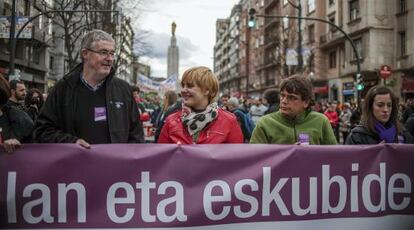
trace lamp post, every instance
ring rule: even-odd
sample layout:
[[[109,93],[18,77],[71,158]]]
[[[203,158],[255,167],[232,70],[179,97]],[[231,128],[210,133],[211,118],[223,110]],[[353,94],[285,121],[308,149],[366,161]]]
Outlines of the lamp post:
[[[355,44],[348,34],[338,26],[335,24],[329,21],[322,19],[309,17],[293,16],[289,16],[269,15],[255,15],[256,17],[271,18],[279,18],[283,19],[284,18],[300,20],[303,19],[303,20],[316,21],[328,24],[336,29],[341,32],[350,43],[353,50],[355,56],[357,60],[356,61],[357,68],[356,73],[355,81],[360,81],[362,78],[361,73],[360,60],[357,48],[356,48]],[[360,92],[361,91],[357,90],[357,98],[358,106],[360,103]]]
[[[298,63],[297,70],[298,72],[302,72],[303,68],[303,64],[302,45],[302,38],[301,25],[302,19],[301,14],[302,16],[302,11],[301,0],[297,1],[297,4],[295,4],[289,0],[287,2],[298,11],[298,17],[297,15],[298,23],[298,44],[297,48],[298,58]]]
[[[15,20],[16,16],[15,1],[17,0],[13,0],[12,3],[12,15],[10,31],[10,39],[11,51],[9,59],[9,76],[10,76],[14,75],[15,71],[15,57],[16,43],[19,36],[25,27],[31,22],[40,16],[43,15],[51,13],[57,13],[61,12],[66,13],[89,12],[117,12],[119,11],[107,10],[51,10],[43,12],[42,12],[31,17],[25,22],[17,32],[16,37],[15,34],[16,25]]]

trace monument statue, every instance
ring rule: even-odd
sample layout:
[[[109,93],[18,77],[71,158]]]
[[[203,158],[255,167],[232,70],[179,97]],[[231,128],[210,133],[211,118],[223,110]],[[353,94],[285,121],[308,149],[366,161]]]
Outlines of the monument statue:
[[[172,31],[172,35],[175,36],[176,26],[177,26],[175,22],[173,22],[171,26]]]

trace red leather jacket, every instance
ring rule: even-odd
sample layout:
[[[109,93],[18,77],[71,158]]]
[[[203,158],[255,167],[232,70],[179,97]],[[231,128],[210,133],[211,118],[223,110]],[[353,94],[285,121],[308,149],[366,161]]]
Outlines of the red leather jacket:
[[[158,143],[176,143],[180,142],[181,144],[209,144],[232,143],[243,143],[243,135],[240,127],[235,116],[231,113],[218,108],[218,117],[201,131],[197,140],[196,143],[193,142],[192,138],[183,124],[181,118],[182,114],[181,110],[174,113],[169,116],[166,120],[158,140]]]

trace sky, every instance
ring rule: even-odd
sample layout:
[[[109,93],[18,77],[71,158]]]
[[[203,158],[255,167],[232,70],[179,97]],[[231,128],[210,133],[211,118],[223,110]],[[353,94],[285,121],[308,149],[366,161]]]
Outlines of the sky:
[[[230,16],[231,10],[234,5],[240,0],[153,0],[147,2],[144,7],[143,13],[139,16],[138,21],[135,25],[149,32],[148,36],[146,40],[151,46],[151,53],[146,57],[142,57],[140,61],[151,66],[151,75],[155,77],[166,77],[167,67],[167,53],[170,42],[171,34],[171,25],[174,20],[177,24],[176,33],[180,56],[179,69],[180,78],[183,72],[190,67],[202,65],[213,69],[213,62],[215,38],[215,27],[217,18],[226,18]]]

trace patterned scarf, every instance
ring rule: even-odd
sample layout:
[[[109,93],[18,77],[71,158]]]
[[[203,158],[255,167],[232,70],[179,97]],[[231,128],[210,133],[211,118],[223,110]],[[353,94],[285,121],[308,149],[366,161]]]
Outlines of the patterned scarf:
[[[217,103],[213,103],[209,105],[208,105],[206,109],[202,112],[197,113],[192,111],[192,109],[184,105],[182,107],[182,120],[183,124],[187,129],[189,133],[193,138],[195,134],[197,134],[203,129],[218,116],[218,107]]]
[[[397,134],[397,131],[395,125],[393,125],[388,128],[387,128],[377,121],[375,121],[375,129],[377,132],[382,142],[383,140],[387,143],[394,143],[395,138]]]

